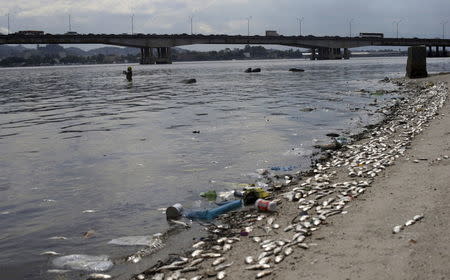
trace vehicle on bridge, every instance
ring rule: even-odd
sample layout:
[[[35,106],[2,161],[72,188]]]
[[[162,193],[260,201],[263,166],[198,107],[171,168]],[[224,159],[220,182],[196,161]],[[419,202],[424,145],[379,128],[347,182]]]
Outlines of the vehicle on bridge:
[[[364,38],[384,38],[384,34],[382,33],[361,33],[360,32],[359,37]]]
[[[65,35],[78,35],[78,33],[74,31],[68,31],[70,32],[66,32]]]
[[[21,35],[44,35],[44,31],[27,30],[22,30],[24,31],[19,31],[14,34]]]
[[[265,32],[266,36],[281,36],[276,32],[278,31],[270,30],[266,30]]]

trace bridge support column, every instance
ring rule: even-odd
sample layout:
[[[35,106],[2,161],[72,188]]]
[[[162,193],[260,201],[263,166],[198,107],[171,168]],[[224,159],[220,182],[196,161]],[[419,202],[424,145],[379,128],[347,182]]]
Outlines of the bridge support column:
[[[433,55],[432,46],[428,46],[428,57],[432,57]]]
[[[420,78],[427,77],[426,56],[427,55],[425,46],[414,46],[408,48],[408,56],[406,70],[406,76],[410,78]]]
[[[157,49],[157,53],[156,64],[172,64],[171,49],[170,47],[160,47],[158,48]]]
[[[140,64],[154,64],[155,62],[155,58],[153,54],[153,49],[149,47],[145,47],[141,48],[141,57]]]
[[[445,57],[447,57],[447,52],[445,46],[441,47],[443,48],[442,52],[442,56]]]
[[[342,59],[342,56],[340,48],[318,48],[318,59],[321,60],[338,59]]]
[[[311,60],[315,60],[316,58],[316,48],[311,48],[311,54],[310,58]]]
[[[343,58],[345,59],[349,59],[350,57],[350,53],[348,49],[349,48],[344,48]]]
[[[439,57],[440,56],[439,51],[439,46],[435,46],[436,51],[436,55],[434,56]]]

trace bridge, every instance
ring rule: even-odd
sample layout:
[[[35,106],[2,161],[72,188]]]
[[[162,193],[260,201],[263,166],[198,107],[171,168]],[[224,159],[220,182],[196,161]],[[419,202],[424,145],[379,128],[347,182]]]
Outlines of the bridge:
[[[141,64],[163,64],[172,63],[171,56],[171,47],[199,44],[260,45],[279,45],[311,49],[311,59],[348,59],[350,55],[349,49],[358,47],[373,46],[410,46],[423,45],[428,47],[428,56],[447,56],[446,47],[450,46],[450,39],[391,38],[373,37],[352,37],[324,36],[318,37],[310,35],[306,36],[252,36],[230,35],[195,35],[179,34],[181,35],[129,34],[55,34],[33,35],[12,34],[8,35],[0,35],[0,44],[101,44],[141,48]]]

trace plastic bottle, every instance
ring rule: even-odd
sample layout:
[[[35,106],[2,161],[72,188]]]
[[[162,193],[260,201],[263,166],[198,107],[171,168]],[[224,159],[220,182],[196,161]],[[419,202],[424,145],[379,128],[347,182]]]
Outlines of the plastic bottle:
[[[242,201],[240,200],[234,200],[220,206],[216,208],[208,210],[192,211],[186,214],[186,217],[191,219],[212,220],[216,218],[220,215],[225,213],[236,209],[241,207],[242,205]]]
[[[267,212],[272,212],[276,211],[277,205],[278,204],[274,201],[271,201],[262,199],[258,199],[255,203],[255,207],[260,211]]]

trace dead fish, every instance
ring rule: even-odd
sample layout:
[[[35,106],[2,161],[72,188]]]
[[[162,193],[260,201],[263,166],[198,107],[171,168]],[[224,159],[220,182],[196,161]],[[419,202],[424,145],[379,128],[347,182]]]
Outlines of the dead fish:
[[[273,223],[272,228],[277,229],[281,226],[278,224],[274,224]]]
[[[272,217],[268,219],[267,222],[267,223],[269,226],[273,224],[274,220],[274,218]]]
[[[97,211],[92,209],[86,209],[88,210],[83,210],[82,213],[94,213]]]
[[[232,247],[231,244],[225,244],[223,247],[223,251],[225,252],[231,250]]]
[[[89,275],[88,274],[88,279],[110,279],[112,278],[111,275],[98,273],[93,273]]]
[[[227,264],[222,264],[217,266],[215,269],[215,271],[221,271],[225,269],[226,268],[231,267],[229,266],[233,265],[233,262],[231,262]]]
[[[197,271],[199,268],[195,266],[189,266],[187,267],[186,267],[182,269],[181,270],[182,273],[188,272]]]
[[[165,274],[163,273],[157,273],[159,274],[155,274],[152,278],[152,280],[164,280],[164,278]]]
[[[275,260],[276,265],[277,264],[283,261],[284,259],[283,255],[279,255],[277,257],[276,255],[274,262]]]
[[[279,240],[275,242],[277,246],[283,246],[287,243],[285,241]]]
[[[276,255],[280,254],[282,251],[282,247],[278,247],[273,250],[273,254]]]
[[[69,238],[62,236],[52,236],[54,237],[50,237],[49,240],[66,240]]]
[[[202,258],[196,258],[198,259],[194,259],[189,265],[190,266],[194,266],[200,263],[205,259]]]
[[[46,271],[49,273],[53,273],[60,274],[66,273],[71,271],[69,270],[54,269],[50,269]]]
[[[424,216],[422,215],[417,215],[413,217],[413,220],[417,221],[416,222],[424,218]]]
[[[193,245],[192,244],[192,248],[196,248],[194,249],[201,247],[206,244],[204,241],[200,241],[198,242]]]
[[[394,227],[393,230],[393,234],[399,233],[403,228],[403,226],[399,225],[398,225]]]
[[[222,251],[222,247],[219,245],[214,245],[216,246],[212,246],[211,249],[215,251]]]
[[[218,245],[219,244],[223,244],[221,243],[227,242],[225,241],[229,238],[223,237],[217,240]]]
[[[190,278],[190,280],[199,280],[203,278],[203,276],[199,275],[197,276],[193,276],[195,277]]]
[[[262,278],[266,276],[271,274],[273,272],[270,270],[265,270],[263,271],[262,271],[258,273],[257,272],[256,279]]]
[[[134,263],[137,263],[141,261],[142,260],[141,256],[137,256],[133,255],[129,257],[128,256],[127,261]]]
[[[39,254],[42,255],[49,255],[53,256],[60,255],[60,254],[54,251],[45,251]]]
[[[182,226],[186,228],[191,228],[189,227],[191,226],[186,223],[181,221],[174,220],[170,220],[171,223],[177,224]]]
[[[257,264],[249,266],[248,266],[244,269],[249,270],[258,270],[269,269],[271,266],[268,264]]]
[[[299,243],[298,246],[299,247],[306,250],[307,249],[309,249],[309,246],[307,244],[303,243]]]
[[[224,262],[225,262],[226,259],[224,257],[220,257],[213,261],[212,265],[215,266],[216,266]]]
[[[170,270],[176,270],[184,268],[182,266],[174,265],[165,265],[163,266],[162,266],[156,269],[156,271],[161,272],[159,271]]]
[[[254,260],[252,256],[247,256],[245,259],[245,263],[247,264],[251,264],[255,261]]]
[[[287,232],[293,229],[294,227],[292,224],[288,226],[283,229],[284,232]]]
[[[405,226],[409,226],[414,224],[415,222],[415,220],[407,220],[409,221],[405,222]]]
[[[217,253],[205,253],[201,255],[204,258],[217,258],[222,256],[221,254]]]
[[[204,251],[200,249],[197,249],[199,250],[194,250],[196,251],[192,252],[191,256],[195,258],[196,257],[200,256],[200,254]]]
[[[175,261],[171,263],[171,265],[178,266],[186,264],[189,260],[189,259],[184,257],[180,257],[180,260],[179,261]]]
[[[220,280],[225,278],[226,276],[226,275],[225,271],[220,271],[219,273],[218,271],[217,278],[218,279]]]
[[[260,263],[260,265],[269,263],[271,259],[270,257],[263,257],[265,258],[260,259],[258,263],[259,265]]]
[[[169,279],[173,279],[176,280],[180,278],[181,274],[181,272],[179,271],[177,271],[173,273],[168,279],[169,280]]]
[[[145,278],[146,277],[142,274],[140,274],[135,277],[139,280],[144,280]]]
[[[253,236],[253,241],[257,243],[260,243],[261,242],[261,238],[256,236],[254,238]]]
[[[291,247],[289,247],[285,249],[284,252],[285,255],[288,256],[291,254],[292,254],[293,250]]]

